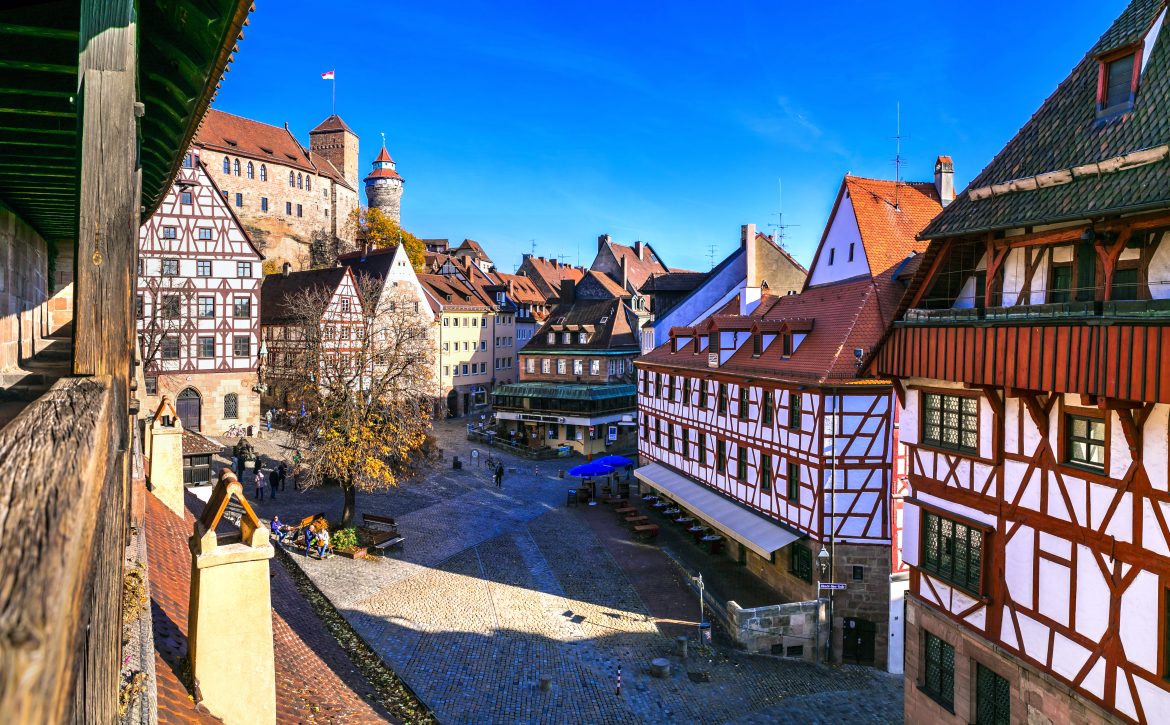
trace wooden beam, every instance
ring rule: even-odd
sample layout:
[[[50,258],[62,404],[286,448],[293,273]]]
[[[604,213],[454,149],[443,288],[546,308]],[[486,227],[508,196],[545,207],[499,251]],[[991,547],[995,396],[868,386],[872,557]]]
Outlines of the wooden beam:
[[[1120,255],[1133,234],[1133,230],[1128,228],[1119,233],[1113,244],[1107,245],[1098,240],[1094,247],[1104,271],[1104,301],[1111,301],[1113,292],[1113,278]]]
[[[993,299],[999,271],[1004,261],[1010,252],[1012,247],[1001,245],[989,235],[986,241],[987,257],[984,297],[985,307],[993,307]]]
[[[1066,228],[1006,237],[998,241],[1013,249],[1031,246],[1060,244],[1079,241],[1083,233],[1090,226],[1087,222],[1082,225]]]
[[[915,292],[908,306],[911,309],[916,308],[933,282],[939,268],[948,255],[950,250],[953,245],[953,238],[947,238],[943,242],[926,273],[922,279],[922,283]]]

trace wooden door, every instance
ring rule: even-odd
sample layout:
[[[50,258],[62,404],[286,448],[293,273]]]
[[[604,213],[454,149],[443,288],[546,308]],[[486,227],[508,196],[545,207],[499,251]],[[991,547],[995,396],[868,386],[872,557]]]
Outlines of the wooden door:
[[[185,430],[201,431],[201,399],[197,391],[192,388],[186,388],[177,395],[176,411]]]
[[[859,663],[866,662],[873,662],[875,657],[875,644],[876,626],[874,622],[865,619],[848,617],[844,619],[842,660]]]

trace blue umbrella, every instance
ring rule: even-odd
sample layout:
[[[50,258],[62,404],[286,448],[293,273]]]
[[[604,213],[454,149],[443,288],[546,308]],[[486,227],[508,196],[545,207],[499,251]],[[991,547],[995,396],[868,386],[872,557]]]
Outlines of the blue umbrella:
[[[591,462],[574,467],[568,471],[569,475],[577,477],[588,477],[609,475],[614,469],[613,466],[598,462]]]
[[[599,459],[595,462],[602,464],[611,466],[615,468],[623,468],[627,466],[633,465],[633,461],[624,457],[616,455],[610,455]]]

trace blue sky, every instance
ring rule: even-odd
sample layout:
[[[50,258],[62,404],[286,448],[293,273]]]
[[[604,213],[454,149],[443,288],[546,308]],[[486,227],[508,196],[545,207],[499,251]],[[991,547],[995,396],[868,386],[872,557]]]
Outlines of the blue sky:
[[[364,176],[385,132],[389,149],[406,181],[403,225],[419,236],[479,240],[502,270],[511,272],[536,239],[536,254],[589,263],[601,232],[628,243],[638,239],[651,242],[670,266],[706,270],[713,244],[716,262],[735,247],[742,223],[775,224],[781,177],[788,247],[801,262],[810,262],[843,173],[893,179],[896,105],[901,103],[905,179],[930,180],[937,154],[954,156],[957,187],[965,186],[1039,106],[1125,6],[1124,0],[984,0],[980,3],[906,2],[800,2],[644,3],[603,0],[588,3],[388,2],[269,0],[258,5],[215,105],[220,109],[279,125],[286,121],[306,145],[308,130],[330,113],[330,85],[319,74],[337,69],[337,111],[361,137]]]

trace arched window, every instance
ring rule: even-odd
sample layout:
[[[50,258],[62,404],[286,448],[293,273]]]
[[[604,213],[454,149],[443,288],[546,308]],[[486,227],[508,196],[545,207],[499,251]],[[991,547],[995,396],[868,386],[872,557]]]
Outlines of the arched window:
[[[223,160],[223,174],[230,174],[231,170],[230,159],[225,156]]]
[[[267,181],[267,174],[266,165],[261,164],[260,169],[260,181]]]
[[[303,189],[303,179],[302,174],[298,173],[297,176],[297,188],[302,189]]]
[[[305,181],[305,185],[306,191],[310,191],[312,190],[311,183],[311,176],[306,176]]]
[[[246,168],[246,174],[248,179],[254,179],[254,167],[253,163],[249,161]]]
[[[234,160],[234,173],[236,176],[240,176],[241,170],[240,162],[238,158]]]
[[[224,413],[223,417],[226,419],[234,419],[238,418],[238,394],[234,393],[225,394],[224,401]]]
[[[289,184],[290,188],[295,188],[296,183],[295,176],[295,172],[289,171]]]

